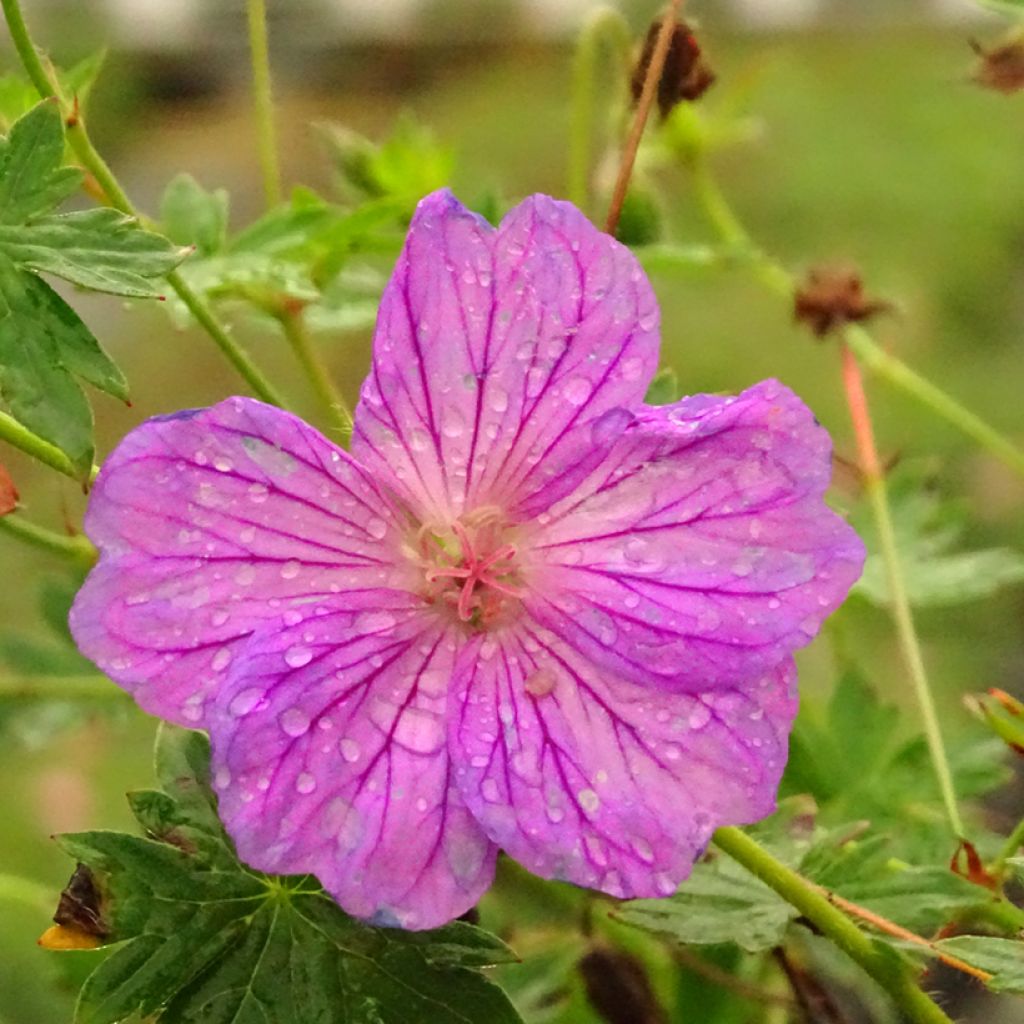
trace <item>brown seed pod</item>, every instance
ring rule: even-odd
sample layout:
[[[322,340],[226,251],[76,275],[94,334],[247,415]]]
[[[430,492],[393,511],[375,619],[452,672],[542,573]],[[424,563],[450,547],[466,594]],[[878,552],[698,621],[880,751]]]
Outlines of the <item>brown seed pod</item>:
[[[987,47],[973,39],[969,41],[971,47],[978,56],[978,60],[971,74],[971,80],[981,87],[995,91],[1005,95],[1010,95],[1024,89],[1024,31],[1015,28],[994,45]]]
[[[794,316],[797,321],[807,324],[819,339],[846,323],[863,321],[892,307],[885,301],[871,299],[865,295],[862,279],[858,271],[850,267],[815,267],[810,269],[794,295]]]
[[[690,27],[685,22],[677,22],[674,27],[663,71],[658,83],[657,98],[660,114],[663,120],[679,102],[686,101],[696,101],[714,83],[716,76],[707,61]],[[634,103],[639,101],[654,51],[661,24],[661,20],[655,20],[648,30],[640,57],[635,66],[631,80],[631,90]]]

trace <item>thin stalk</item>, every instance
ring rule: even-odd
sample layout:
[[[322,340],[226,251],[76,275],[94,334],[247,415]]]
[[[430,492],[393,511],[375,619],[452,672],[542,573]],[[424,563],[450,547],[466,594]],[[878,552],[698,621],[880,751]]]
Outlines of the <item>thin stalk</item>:
[[[869,370],[920,403],[951,424],[1019,475],[1024,478],[1024,451],[948,394],[882,348],[864,328],[852,323],[846,329],[846,342]],[[732,209],[711,172],[704,153],[697,153],[690,166],[694,193],[706,217],[721,239],[729,245],[745,252],[756,276],[767,288],[788,302],[792,301],[796,285],[793,276],[755,244]]]
[[[263,176],[264,191],[268,207],[274,207],[280,203],[282,194],[280,170],[274,120],[265,0],[247,0],[247,10],[251,65],[260,162]]]
[[[885,989],[907,1018],[915,1024],[952,1024],[951,1019],[917,986],[911,968],[880,949],[814,885],[777,860],[748,835],[736,828],[727,827],[716,830],[713,840],[720,849],[752,873],[796,909]]]
[[[1005,872],[1008,860],[1018,855],[1024,845],[1024,818],[1016,826],[1007,838],[996,857],[989,866],[988,870],[995,878],[1000,878]]]
[[[604,230],[609,234],[614,234],[619,220],[641,140],[665,65],[682,0],[671,0],[663,17],[646,75],[631,130],[624,148]]]
[[[285,336],[317,395],[327,412],[333,427],[346,439],[351,435],[353,427],[352,415],[341,393],[309,336],[303,315],[300,311],[285,312],[279,318]]]
[[[1024,477],[1024,452],[987,423],[877,344],[866,331],[852,324],[847,330],[846,340],[852,350],[870,371],[914,398],[950,423],[1022,477]]]
[[[10,874],[4,873],[0,875],[0,902],[14,902],[19,903],[33,910],[49,915],[53,911],[54,903],[54,893],[52,888],[30,879]]]
[[[570,132],[568,166],[568,198],[581,210],[588,213],[591,199],[590,189],[600,60],[603,52],[609,52],[621,61],[624,81],[631,41],[628,25],[620,12],[608,5],[595,9],[586,20],[578,38],[572,70]],[[615,80],[614,76],[600,75],[602,81]]]
[[[0,439],[15,447],[37,460],[78,482],[82,482],[82,474],[65,453],[24,426],[8,414],[0,411]],[[92,482],[98,472],[98,467],[93,465],[87,479]]]
[[[922,716],[924,730],[933,767],[951,829],[958,838],[965,835],[957,804],[954,787],[936,710],[908,597],[888,499],[884,470],[878,455],[870,414],[859,365],[852,351],[844,342],[842,349],[843,381],[857,445],[864,486],[870,502],[889,583],[890,603],[900,645]]]
[[[18,677],[0,676],[0,700],[21,700],[28,701],[51,700],[83,700],[106,699],[123,700],[127,704],[131,703],[129,696],[103,675],[89,676],[34,676]]]
[[[28,31],[20,6],[20,0],[0,0],[14,45],[24,68],[42,98],[57,97],[65,121],[67,138],[84,167],[90,172],[111,206],[130,216],[140,216],[109,167],[94,147],[77,103],[69,100],[44,65]],[[191,288],[176,270],[167,275],[167,280],[182,301],[247,383],[255,395],[268,403],[280,406],[284,404],[276,389],[255,365],[249,356],[231,337],[204,299]]]
[[[0,533],[4,533],[34,547],[60,556],[71,561],[82,569],[90,569],[98,556],[95,548],[85,535],[67,536],[40,526],[26,519],[17,512],[0,517]]]

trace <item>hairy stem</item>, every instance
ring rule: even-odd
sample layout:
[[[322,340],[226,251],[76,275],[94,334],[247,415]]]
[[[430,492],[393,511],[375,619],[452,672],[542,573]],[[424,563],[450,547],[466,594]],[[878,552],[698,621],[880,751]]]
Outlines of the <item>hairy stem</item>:
[[[26,519],[20,514],[16,512],[0,517],[0,533],[4,533],[34,547],[60,556],[71,561],[83,569],[90,569],[96,560],[97,552],[92,543],[83,535],[67,536],[40,526]]]
[[[94,147],[76,102],[67,99],[55,78],[47,70],[29,34],[20,6],[20,0],[0,0],[14,44],[25,70],[42,98],[57,97],[65,121],[67,138],[84,167],[90,172],[111,206],[130,216],[140,216],[109,167]],[[167,274],[168,282],[201,326],[248,384],[255,395],[268,403],[280,406],[284,404],[276,389],[252,361],[248,354],[236,343],[205,300],[191,288],[178,272]]]
[[[78,482],[82,482],[82,474],[65,453],[24,426],[8,414],[0,411],[0,439],[15,447],[37,460]],[[88,475],[88,481],[92,481],[98,472],[98,467],[93,465]]]
[[[666,61],[682,0],[671,0],[663,17],[646,75],[631,129],[624,148],[604,230],[609,234],[614,234],[621,214],[640,143]]]
[[[309,336],[302,310],[285,312],[279,318],[284,333],[318,397],[326,409],[331,423],[344,440],[352,434],[353,422],[352,415],[341,393]]]
[[[917,986],[911,968],[878,948],[864,932],[832,903],[820,889],[777,860],[748,835],[733,826],[716,830],[713,840],[717,846],[767,885],[811,922],[818,930],[842,950],[885,989],[907,1018],[915,1024],[952,1024],[951,1019]]]
[[[578,38],[572,69],[570,133],[568,168],[568,198],[581,210],[589,213],[594,136],[596,99],[600,81],[615,80],[616,67],[611,77],[599,73],[599,62],[605,53],[620,63],[623,83],[627,74],[631,39],[628,25],[620,12],[608,5],[594,10],[586,20]]]
[[[843,379],[857,446],[864,484],[872,509],[889,584],[891,610],[896,626],[900,645],[922,716],[923,725],[934,772],[938,781],[946,814],[952,830],[958,838],[965,834],[957,805],[952,777],[908,597],[888,499],[884,470],[879,458],[859,364],[846,342],[842,345]]]
[[[276,138],[272,97],[269,51],[265,0],[247,0],[247,10],[251,64],[259,148],[259,154],[266,200],[270,208],[281,202],[281,178]]]

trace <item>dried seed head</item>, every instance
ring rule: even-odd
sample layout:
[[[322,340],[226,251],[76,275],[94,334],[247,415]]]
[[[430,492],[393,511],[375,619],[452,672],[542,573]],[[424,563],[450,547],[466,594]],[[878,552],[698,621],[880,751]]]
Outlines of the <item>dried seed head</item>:
[[[1013,94],[1024,88],[1024,31],[1015,28],[992,47],[986,47],[974,40],[970,40],[971,47],[978,56],[978,60],[971,74],[971,80],[981,87],[1007,95]]]
[[[866,320],[877,313],[890,309],[890,304],[884,301],[871,299],[865,295],[861,276],[856,269],[849,267],[816,267],[810,269],[794,297],[794,315],[796,320],[807,324],[817,337],[822,338],[835,329],[847,323]]]
[[[683,22],[677,22],[674,27],[664,67],[658,84],[657,99],[662,120],[682,101],[696,101],[715,82],[716,75],[707,62],[690,27]],[[655,20],[649,29],[631,79],[631,90],[634,102],[639,100],[653,55],[661,24],[661,20]]]

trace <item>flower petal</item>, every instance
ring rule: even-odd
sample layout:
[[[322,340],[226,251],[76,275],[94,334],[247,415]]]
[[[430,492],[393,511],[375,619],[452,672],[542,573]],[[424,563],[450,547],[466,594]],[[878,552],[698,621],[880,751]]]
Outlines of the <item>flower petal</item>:
[[[497,639],[480,637],[463,649],[458,660],[449,737],[458,785],[468,806],[492,840],[534,873],[600,889],[618,897],[667,895],[687,875],[717,826],[753,822],[773,811],[778,782],[786,761],[788,732],[796,709],[795,670],[789,660],[761,679],[703,694],[673,694],[638,686],[588,662],[560,637],[526,623]]]
[[[731,684],[736,678],[765,673],[816,634],[824,618],[839,605],[862,569],[864,549],[854,531],[822,501],[831,473],[829,438],[803,403],[777,382],[767,381],[732,399],[698,395],[668,407],[641,410],[623,430],[606,457],[573,494],[550,507],[530,545],[530,557],[537,567],[526,603],[534,617],[568,638],[581,652],[635,681],[689,690]]]
[[[388,499],[350,456],[292,415],[246,398],[232,398],[212,408],[148,421],[130,433],[106,461],[97,480],[86,517],[86,532],[101,550],[101,559],[77,597],[69,623],[82,652],[133,694],[145,710],[189,727],[203,724],[205,700],[238,653],[239,645],[264,623],[295,623],[340,599],[358,607],[361,591],[405,586],[402,561],[394,559],[404,524]]]
[[[379,477],[390,481],[424,519],[449,520],[464,510],[492,504],[511,510],[517,496],[535,491],[543,481],[560,480],[593,445],[587,424],[613,407],[640,403],[656,366],[658,351],[658,310],[651,288],[630,251],[597,229],[570,204],[535,195],[510,212],[497,231],[460,205],[449,192],[437,192],[420,202],[402,254],[383,297],[374,342],[374,361],[357,410],[352,452]]]
[[[383,608],[355,615],[339,612],[273,636],[263,636],[250,645],[218,700],[211,728],[215,785],[220,795],[219,813],[245,862],[258,870],[285,874],[314,873],[348,913],[379,923],[419,929],[441,925],[471,908],[492,880],[496,850],[465,808],[452,780],[444,720],[455,643],[429,614]]]

